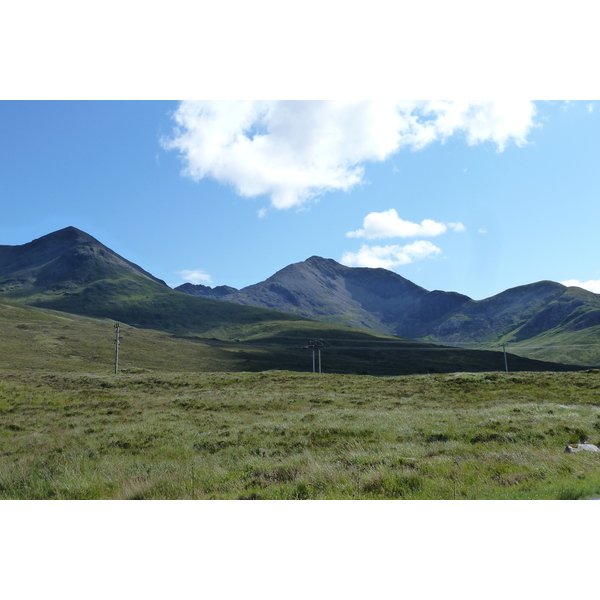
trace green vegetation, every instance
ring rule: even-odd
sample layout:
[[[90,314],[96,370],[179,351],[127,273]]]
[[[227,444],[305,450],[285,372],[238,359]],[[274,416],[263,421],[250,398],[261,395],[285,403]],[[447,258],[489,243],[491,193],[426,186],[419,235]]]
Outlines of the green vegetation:
[[[75,314],[101,318],[110,318],[137,327],[161,330],[179,334],[191,332],[204,335],[224,325],[233,329],[242,329],[251,325],[280,320],[291,321],[300,320],[302,318],[263,308],[249,307],[242,307],[224,302],[195,297],[176,291],[153,281],[134,275],[128,274],[120,278],[96,281],[67,294],[60,293],[53,295],[46,292],[28,297],[27,304],[35,306]]]
[[[600,443],[600,372],[544,373],[493,373],[402,376],[389,378],[277,371],[254,373],[125,373],[118,375],[14,370],[0,371],[0,498],[11,499],[212,499],[575,499],[600,495],[600,456],[590,453],[564,454],[565,445],[572,442]]]
[[[202,335],[191,333],[176,334],[122,325],[121,330],[120,366],[127,372],[154,371],[183,371],[198,372],[287,370],[308,371],[312,369],[311,351],[301,348],[314,338],[326,338],[332,345],[322,352],[323,372],[330,372],[381,375],[397,375],[414,373],[499,370],[505,368],[502,353],[450,349],[313,321],[287,321],[279,320],[254,323],[224,323]],[[0,368],[92,373],[111,373],[114,361],[114,321],[31,307],[18,302],[0,299],[0,329],[2,336],[0,347]],[[554,370],[575,368],[510,357],[511,370]]]
[[[555,361],[563,363],[588,365],[592,367],[600,366],[600,326],[593,326],[574,331],[561,331],[554,329],[543,333],[532,339],[514,343],[510,343],[507,347],[513,353],[530,358],[546,361]]]

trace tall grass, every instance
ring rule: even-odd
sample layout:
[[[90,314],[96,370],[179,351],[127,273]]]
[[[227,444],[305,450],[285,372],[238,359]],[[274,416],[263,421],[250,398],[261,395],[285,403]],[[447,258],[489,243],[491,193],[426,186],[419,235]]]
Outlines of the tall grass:
[[[533,498],[574,499],[600,494],[600,457],[595,454],[563,454],[566,443],[586,441],[600,444],[600,376],[597,372],[553,373],[422,375],[386,378],[286,372],[240,373],[147,373],[112,375],[0,371],[0,498],[29,499],[489,499]]]

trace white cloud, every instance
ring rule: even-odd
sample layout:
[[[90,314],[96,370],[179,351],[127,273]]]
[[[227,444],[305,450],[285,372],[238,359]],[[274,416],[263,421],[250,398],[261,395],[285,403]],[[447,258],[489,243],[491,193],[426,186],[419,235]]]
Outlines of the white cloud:
[[[508,143],[512,141],[519,146],[526,144],[526,137],[534,124],[533,119],[536,113],[534,103],[517,100],[508,101],[489,101],[485,102],[457,101],[453,102],[443,101],[433,101],[426,103],[423,113],[435,116],[434,127],[436,134],[436,139],[445,139],[457,133],[465,133],[468,145],[474,145],[487,141],[495,142],[499,151],[503,151]]]
[[[282,209],[300,205],[325,192],[335,190],[347,191],[363,181],[364,162],[385,160],[404,146],[417,150],[435,141],[443,141],[454,134],[464,134],[469,145],[491,141],[501,152],[510,141],[522,146],[533,124],[535,105],[528,101],[500,102],[404,102],[382,101],[341,102],[327,101],[191,101],[181,103],[174,115],[176,127],[171,138],[162,140],[163,147],[179,151],[184,163],[184,174],[197,181],[207,177],[232,185],[240,196],[250,197],[268,195],[274,207]]]
[[[466,231],[466,227],[460,222],[455,222],[457,223],[449,223],[448,222],[447,227],[454,231],[454,232],[461,233]]]
[[[462,223],[451,223],[445,224],[426,219],[419,224],[401,219],[395,209],[391,209],[383,212],[371,212],[363,219],[363,228],[355,231],[347,232],[346,236],[356,238],[376,239],[400,237],[402,238],[417,237],[434,237],[443,234],[449,228],[457,232],[461,232],[466,230]]]
[[[408,245],[402,246],[397,245],[377,246],[362,245],[359,251],[355,253],[349,252],[344,253],[341,259],[341,263],[347,266],[354,266],[391,269],[396,266],[405,265],[415,261],[441,254],[441,249],[430,242],[421,240]]]
[[[594,110],[594,105],[591,103],[590,103],[587,105],[587,109],[589,113],[592,113]]]
[[[210,275],[201,270],[183,270],[176,273],[184,280],[193,284],[213,284],[212,279]]]
[[[566,286],[571,287],[569,286],[574,286],[582,288],[597,294],[600,294],[600,280],[592,280],[585,282],[581,282],[578,280],[572,279],[574,280],[568,280],[560,282]]]

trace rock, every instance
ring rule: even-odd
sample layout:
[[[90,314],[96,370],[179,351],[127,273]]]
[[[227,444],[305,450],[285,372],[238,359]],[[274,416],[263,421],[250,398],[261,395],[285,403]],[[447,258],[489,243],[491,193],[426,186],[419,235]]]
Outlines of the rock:
[[[579,452],[581,451],[594,452],[600,452],[600,448],[596,445],[585,443],[579,444],[570,444],[566,446],[565,453]]]

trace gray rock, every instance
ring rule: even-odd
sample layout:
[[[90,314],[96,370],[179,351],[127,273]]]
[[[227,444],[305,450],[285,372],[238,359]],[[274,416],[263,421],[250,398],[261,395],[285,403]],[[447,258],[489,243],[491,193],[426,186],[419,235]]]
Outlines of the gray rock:
[[[583,451],[592,452],[600,452],[600,448],[595,445],[586,443],[582,443],[578,444],[568,444],[565,450],[565,453],[570,453]]]

